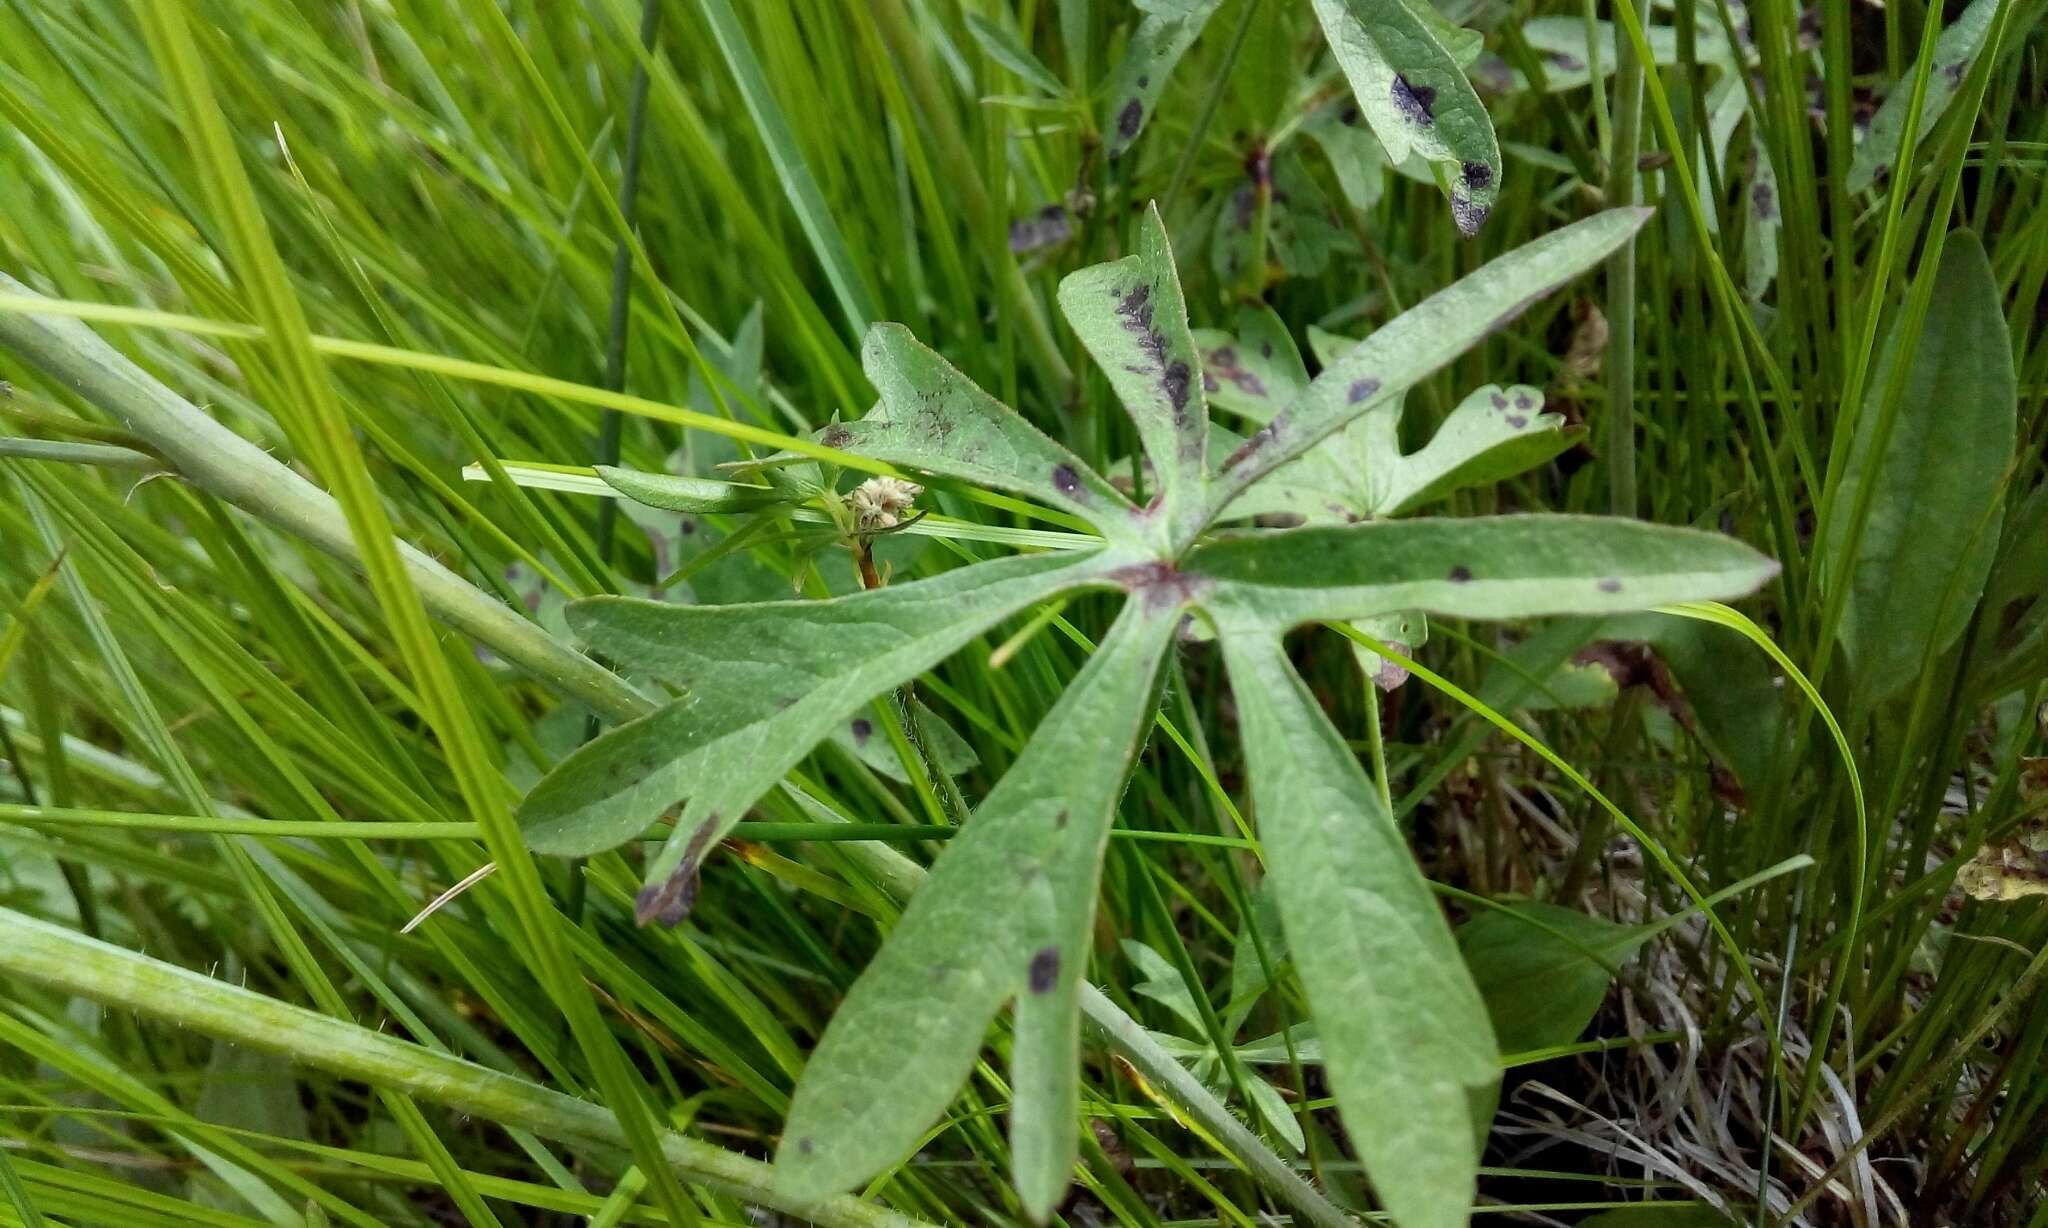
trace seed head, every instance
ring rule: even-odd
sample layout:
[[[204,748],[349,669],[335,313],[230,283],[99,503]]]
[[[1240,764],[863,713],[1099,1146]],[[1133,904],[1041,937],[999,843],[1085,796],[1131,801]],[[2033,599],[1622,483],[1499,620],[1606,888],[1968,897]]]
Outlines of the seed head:
[[[922,491],[922,486],[895,477],[879,476],[863,482],[851,492],[850,499],[857,529],[862,532],[869,533],[895,528],[901,523],[902,515]]]

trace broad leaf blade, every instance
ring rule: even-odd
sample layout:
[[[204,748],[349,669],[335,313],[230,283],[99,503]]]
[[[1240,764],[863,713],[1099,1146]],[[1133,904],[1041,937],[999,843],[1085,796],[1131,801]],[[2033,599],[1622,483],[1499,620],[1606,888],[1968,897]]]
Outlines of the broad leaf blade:
[[[1109,534],[1129,535],[1133,508],[1129,501],[1086,463],[988,393],[897,324],[884,323],[869,329],[862,351],[865,371],[881,396],[880,405],[862,420],[827,427],[819,438],[827,445],[983,486],[1015,492],[1075,514]]]
[[[1218,330],[1196,330],[1193,334],[1200,357],[1204,392],[1212,404],[1262,425],[1293,401],[1310,382],[1298,348],[1274,310],[1264,304],[1239,311],[1236,335]]]
[[[1460,959],[1450,929],[1391,816],[1349,750],[1283,654],[1278,637],[1267,628],[1224,626],[1222,640],[1238,709],[1263,846],[1290,949],[1317,1023],[1326,1075],[1348,1132],[1383,1203],[1401,1228],[1463,1228],[1473,1198],[1479,1154],[1470,1100],[1498,1079],[1498,1056],[1483,1004]]]
[[[910,777],[893,743],[879,729],[871,709],[857,714],[836,729],[830,739],[852,754],[871,770],[900,783],[907,783]],[[979,764],[979,756],[970,743],[947,721],[920,700],[914,704],[915,721],[925,740],[924,753],[932,766],[950,776],[957,776]],[[908,713],[898,707],[898,719],[903,720],[908,733]],[[876,703],[894,703],[893,699],[885,698]]]
[[[1485,1001],[1502,1051],[1522,1053],[1571,1043],[1580,1037],[1604,1001],[1612,977],[1654,931],[1648,927],[1622,925],[1570,909],[1540,902],[1525,902],[1483,911],[1458,929],[1457,936],[1467,966]]]
[[[1544,16],[1521,23],[1520,31],[1530,47],[1541,55],[1547,91],[1553,93],[1581,87],[1590,82],[1596,57],[1603,80],[1614,73],[1617,64],[1616,31],[1611,21],[1594,21],[1596,55],[1589,54],[1586,20],[1580,16]],[[1703,26],[1694,37],[1694,58],[1699,64],[1726,68],[1732,61],[1725,35],[1715,26]],[[1663,67],[1680,63],[1677,29],[1667,25],[1646,25],[1643,32],[1653,62]],[[1512,78],[1514,90],[1528,89],[1529,82],[1517,71]]]
[[[1647,209],[1614,209],[1554,231],[1491,262],[1387,323],[1328,366],[1299,398],[1224,462],[1216,484],[1218,509],[1251,483],[1307,450],[1354,419],[1395,398],[1522,313],[1528,306],[1597,264],[1628,240],[1651,215]]]
[[[1983,589],[2001,525],[1997,509],[2016,437],[2016,381],[2011,346],[1997,285],[1983,246],[1967,230],[1948,237],[1923,332],[1909,355],[1895,327],[1870,382],[1871,391],[1857,425],[1823,540],[1827,580],[1850,585],[1840,636],[1856,667],[1860,687],[1873,699],[1889,695],[1918,675],[1924,659],[1945,650],[1959,635]],[[1883,454],[1875,454],[1884,390],[1898,362],[1911,364]],[[1863,491],[1873,486],[1860,540],[1848,541],[1850,515]]]
[[[1145,127],[1175,67],[1220,5],[1221,0],[1151,0],[1138,6],[1147,12],[1131,36],[1124,57],[1114,73],[1102,128],[1109,157],[1115,157],[1129,148]]]
[[[933,665],[1013,612],[1097,575],[1092,556],[1036,555],[995,560],[925,580],[829,600],[722,606],[681,606],[610,596],[577,603],[570,610],[570,625],[598,651],[636,673],[653,674],[690,692],[659,712],[609,731],[561,761],[521,804],[518,817],[535,849],[579,856],[615,846],[688,796],[676,833],[649,869],[650,883],[663,884],[689,856],[701,859],[767,789],[874,696]]]
[[[754,510],[789,501],[783,493],[768,487],[662,473],[652,473],[599,465],[595,472],[615,491],[636,503],[661,510],[685,513],[712,513]]]
[[[1397,460],[1385,473],[1384,484],[1375,493],[1375,513],[1384,516],[1400,515],[1467,487],[1485,485],[1520,474],[1557,456],[1576,440],[1581,432],[1566,432],[1562,415],[1542,412],[1543,396],[1537,388],[1519,385],[1506,388],[1490,385],[1471,393],[1444,421],[1426,446]]]
[[[1500,151],[1491,121],[1458,60],[1437,36],[1434,25],[1403,0],[1313,0],[1316,14],[1365,116],[1391,162],[1399,164],[1415,151],[1438,167],[1438,179],[1450,199],[1454,222],[1466,237],[1476,234],[1496,200],[1502,167]]]
[[[1199,601],[1279,629],[1317,620],[1354,619],[1408,609],[1453,617],[1503,619],[1573,613],[1614,613],[1678,601],[1731,599],[1751,592],[1777,573],[1777,565],[1734,539],[1694,530],[1606,518],[1554,515],[1388,521],[1232,536],[1195,549],[1184,570],[1222,586]]]
[[[1160,480],[1163,517],[1179,542],[1192,537],[1205,500],[1208,417],[1197,353],[1168,237],[1155,204],[1140,222],[1137,253],[1120,260],[1079,270],[1062,280],[1057,295],[1063,312],[1098,364],[1131,417]]]
[[[1924,92],[1919,127],[1923,151],[1927,134],[1961,89],[1970,68],[1983,43],[1999,7],[1999,0],[1975,0],[1937,37],[1930,74]],[[1902,146],[1914,82],[1910,76],[1894,83],[1855,149],[1846,185],[1849,192],[1859,192],[1875,183],[1879,175],[1892,172]]]
[[[1078,1123],[1078,996],[1095,907],[1100,861],[1124,778],[1153,703],[1153,680],[1178,617],[1134,600],[1012,766],[941,856],[885,944],[836,1012],[797,1086],[775,1162],[788,1188],[800,1197],[821,1197],[864,1180],[906,1154],[955,1096],[972,1067],[991,1018],[1005,1000],[1017,998],[1019,1013],[1013,1059],[1012,1153],[1020,1192],[1034,1218],[1047,1215],[1072,1175]]]

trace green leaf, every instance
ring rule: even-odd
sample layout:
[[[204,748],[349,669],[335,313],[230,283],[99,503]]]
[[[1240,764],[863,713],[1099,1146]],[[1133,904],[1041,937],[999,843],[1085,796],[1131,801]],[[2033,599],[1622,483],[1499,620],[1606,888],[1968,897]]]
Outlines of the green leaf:
[[[1392,400],[1522,313],[1530,304],[1593,267],[1628,240],[1649,217],[1648,209],[1615,209],[1553,231],[1493,261],[1395,318],[1326,367],[1294,404],[1276,416],[1221,465],[1215,494],[1218,511],[1247,486],[1364,414]]]
[[[1078,994],[1086,966],[1102,856],[1125,777],[1154,706],[1153,681],[1178,619],[1177,612],[1135,599],[1045,719],[1019,758],[944,851],[878,954],[840,1005],[797,1085],[775,1162],[785,1185],[797,1197],[820,1197],[867,1179],[907,1154],[948,1105],[971,1070],[991,1018],[1005,1000],[1017,1000],[1010,1121],[1016,1181],[1028,1214],[1042,1222],[1068,1184],[1078,1151]]]
[[[2010,341],[1996,281],[1982,246],[1972,233],[1960,230],[1948,237],[1924,328],[1909,354],[1896,321],[1873,375],[1822,538],[1824,574],[1830,584],[1850,584],[1840,634],[1864,692],[1873,699],[1887,696],[1918,676],[1926,659],[1943,651],[1957,638],[1978,601],[1997,543],[2004,476],[2013,456],[2016,433],[2016,381]],[[1885,387],[1899,362],[1911,363],[1883,454],[1875,454]],[[1852,509],[1868,487],[1868,515],[1859,541],[1847,540]]]
[[[1066,92],[1058,78],[1006,27],[978,13],[970,12],[966,16],[967,30],[987,55],[1013,73],[1025,83],[1045,95],[1058,98]]]
[[[871,770],[900,783],[908,782],[909,777],[899,756],[888,738],[880,734],[871,715],[859,712],[833,731],[831,740],[852,754]],[[940,771],[955,777],[980,763],[978,753],[954,727],[920,700],[914,700],[918,723],[925,736],[927,752]]]
[[[1355,103],[1345,101],[1341,106],[1327,107],[1313,115],[1303,126],[1303,130],[1322,150],[1348,203],[1356,210],[1368,210],[1377,204],[1383,193],[1387,158],[1383,148],[1369,128],[1360,124],[1361,113]]]
[[[1204,391],[1212,404],[1262,425],[1288,404],[1310,383],[1300,352],[1280,319],[1271,307],[1261,304],[1239,310],[1236,335],[1219,330],[1196,330],[1193,335],[1200,356]]]
[[[1746,224],[1743,239],[1744,293],[1752,304],[1760,302],[1777,276],[1779,265],[1778,237],[1782,222],[1778,182],[1768,149],[1754,123],[1751,127],[1751,160],[1755,170],[1744,199]]]
[[[1178,968],[1147,944],[1134,939],[1124,939],[1120,945],[1126,956],[1143,979],[1132,984],[1132,992],[1151,999],[1166,1007],[1181,1020],[1200,1034],[1206,1027],[1192,990]]]
[[[1168,238],[1155,203],[1140,220],[1137,253],[1117,261],[1081,269],[1061,280],[1057,294],[1063,312],[1108,379],[1134,423],[1147,454],[1159,475],[1162,519],[1174,544],[1192,539],[1205,510],[1207,415],[1200,364]]]
[[[1519,27],[1529,46],[1541,56],[1547,92],[1555,93],[1584,86],[1591,82],[1595,57],[1602,80],[1612,75],[1617,66],[1616,33],[1613,22],[1594,21],[1596,56],[1589,54],[1585,20],[1579,16],[1548,16],[1533,18]],[[1725,68],[1733,64],[1726,38],[1717,25],[1703,25],[1694,37],[1695,60],[1702,65]],[[1680,63],[1677,30],[1669,25],[1646,25],[1643,32],[1654,64],[1670,66]],[[1512,89],[1519,91],[1529,89],[1528,81],[1518,72],[1514,73]]]
[[[1139,6],[1145,14],[1128,41],[1127,49],[1112,78],[1103,125],[1108,156],[1116,157],[1129,148],[1146,126],[1175,67],[1218,8],[1222,0],[1141,0]]]
[[[1503,1052],[1519,1053],[1568,1044],[1579,1039],[1603,1002],[1613,975],[1654,931],[1647,927],[1619,925],[1578,911],[1540,902],[1523,902],[1481,912],[1456,931],[1465,962],[1484,1000]]]
[[[680,867],[687,874],[769,787],[874,696],[932,666],[1007,616],[1064,589],[1089,582],[1099,574],[1089,554],[1017,556],[950,571],[938,577],[833,599],[724,606],[678,606],[631,598],[599,597],[570,606],[570,625],[598,651],[632,671],[677,684],[690,693],[653,714],[615,727],[560,762],[523,801],[517,814],[528,845],[541,853],[584,857],[622,844],[686,796],[689,800],[671,841],[649,867],[649,884],[663,887]]]
[[[1648,612],[1601,625],[1602,638],[1636,639],[1652,644],[1682,691],[1695,725],[1694,733],[1743,785],[1753,789],[1764,784],[1779,756],[1786,752],[1783,736],[1786,722],[1780,681],[1767,658],[1734,629],[1694,619]]]
[[[661,473],[652,473],[599,465],[595,472],[612,488],[636,503],[663,510],[686,513],[709,513],[753,510],[787,501],[782,493],[767,487]]]
[[[1385,475],[1375,484],[1371,510],[1378,516],[1397,516],[1445,497],[1459,489],[1485,485],[1528,471],[1562,453],[1584,433],[1582,429],[1565,430],[1563,415],[1542,412],[1543,394],[1534,387],[1488,385],[1473,392],[1447,417],[1424,449],[1371,466],[1364,476]]]
[[[1428,641],[1427,617],[1419,611],[1403,610],[1354,621],[1359,630],[1406,655],[1412,655],[1415,649]],[[1381,691],[1391,691],[1403,684],[1409,677],[1408,671],[1364,645],[1353,641],[1352,650],[1363,674]]]
[[[1955,21],[1936,38],[1930,75],[1925,88],[1918,129],[1925,150],[1925,139],[1935,121],[1943,114],[1960,91],[1971,66],[1982,46],[1999,7],[1999,0],[1972,0]],[[1846,185],[1849,192],[1859,192],[1875,183],[1879,175],[1891,173],[1900,152],[1913,91],[1913,78],[1905,77],[1893,84],[1855,149]]]
[[[1201,604],[1279,629],[1319,620],[1358,619],[1409,608],[1452,617],[1504,619],[1558,614],[1619,612],[1679,601],[1728,599],[1749,593],[1776,574],[1777,565],[1732,538],[1688,529],[1597,517],[1528,515],[1447,520],[1422,519],[1232,535],[1195,549],[1183,570],[1218,584],[1216,592],[1197,595]]]
[[[1606,621],[1594,619],[1574,619],[1554,621],[1507,650],[1489,669],[1473,692],[1485,705],[1508,713],[1597,708],[1613,703],[1620,693],[1613,674],[1602,665],[1572,660],[1573,655],[1591,641]]]
[[[1482,226],[1497,196],[1503,164],[1491,121],[1459,62],[1435,33],[1443,18],[1433,13],[1425,17],[1404,0],[1314,0],[1314,10],[1367,120],[1392,163],[1404,162],[1413,150],[1437,166],[1439,183],[1450,200],[1453,218],[1460,232],[1470,237]]]
[[[1286,1101],[1273,1086],[1257,1076],[1247,1074],[1244,1079],[1245,1088],[1261,1118],[1298,1154],[1306,1151],[1306,1141],[1300,1123]]]
[[[826,427],[818,438],[828,445],[970,483],[1019,493],[1081,517],[1108,535],[1132,536],[1135,510],[1127,499],[1080,458],[986,392],[897,323],[871,327],[861,350],[866,373],[880,393],[880,404],[862,420]]]
[[[1498,1080],[1498,1055],[1483,1004],[1458,956],[1453,936],[1397,827],[1358,763],[1291,665],[1271,628],[1224,622],[1220,630],[1241,727],[1261,836],[1280,913],[1322,1045],[1325,1072],[1345,1127],[1384,1206],[1402,1228],[1463,1228],[1473,1198],[1479,1154],[1470,1098]]]

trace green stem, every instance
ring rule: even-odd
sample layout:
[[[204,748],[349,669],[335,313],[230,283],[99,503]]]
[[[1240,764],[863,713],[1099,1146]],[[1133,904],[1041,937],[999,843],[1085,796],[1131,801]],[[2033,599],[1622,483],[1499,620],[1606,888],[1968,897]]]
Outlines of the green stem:
[[[1635,375],[1636,239],[1632,237],[1609,259],[1606,270],[1609,337],[1602,374],[1607,401],[1607,457],[1611,513],[1632,518],[1637,514],[1634,384]],[[1634,204],[1643,95],[1644,66],[1631,42],[1617,38],[1612,137],[1607,167],[1606,202],[1612,208]]]
[[[133,449],[111,445],[8,437],[0,439],[0,456],[31,460],[92,465],[146,471],[162,469],[162,462],[147,454]]]
[[[0,341],[53,380],[111,415],[164,454],[178,472],[212,494],[354,566],[363,565],[345,517],[334,499],[155,379],[76,320],[0,313]],[[433,616],[615,719],[647,712],[650,702],[614,674],[554,640],[545,631],[411,547],[401,544],[399,556]],[[28,297],[32,289],[0,272],[0,292]]]
[[[50,989],[162,1020],[213,1037],[274,1054],[330,1074],[404,1092],[475,1117],[569,1144],[624,1149],[627,1138],[613,1114],[603,1107],[470,1062],[230,985],[0,908],[0,970]],[[779,1193],[770,1165],[666,1131],[660,1139],[662,1153],[680,1176],[720,1193],[834,1228],[911,1228],[920,1222],[846,1195],[812,1205],[800,1204]]]

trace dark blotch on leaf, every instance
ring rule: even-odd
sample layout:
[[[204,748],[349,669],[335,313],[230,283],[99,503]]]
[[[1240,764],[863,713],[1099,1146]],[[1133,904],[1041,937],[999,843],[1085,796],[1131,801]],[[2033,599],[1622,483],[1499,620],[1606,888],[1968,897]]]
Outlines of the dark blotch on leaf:
[[[1054,467],[1051,475],[1054,486],[1062,495],[1076,496],[1080,490],[1080,482],[1076,471],[1069,465],[1061,464]]]
[[[642,927],[654,922],[672,929],[688,916],[698,893],[701,866],[719,822],[719,816],[714,812],[697,827],[686,846],[681,861],[665,881],[644,886],[636,897],[635,920]]]
[[[1356,126],[1360,119],[1360,113],[1356,104],[1344,106],[1338,117],[1339,122],[1347,126]]]
[[[1069,812],[1066,808],[1062,808],[1055,817],[1055,828],[1059,830],[1064,830],[1068,824],[1069,818]]]
[[[1351,383],[1347,393],[1347,404],[1357,405],[1379,391],[1382,383],[1375,378],[1364,378]]]
[[[1030,960],[1028,972],[1028,987],[1033,994],[1043,994],[1051,991],[1058,980],[1061,960],[1057,947],[1047,946],[1034,953]]]
[[[1491,395],[1491,403],[1496,410],[1506,410],[1509,404],[1508,400],[1504,394],[1497,392]]]
[[[1120,111],[1117,118],[1117,131],[1120,138],[1125,141],[1134,140],[1142,125],[1144,110],[1141,101],[1133,98]]]
[[[697,865],[687,861],[663,882],[644,886],[636,896],[635,919],[638,925],[658,924],[669,929],[678,925],[688,916],[697,894],[700,881]]]
[[[1141,90],[1149,87],[1149,74],[1141,74],[1137,79],[1137,85]]]
[[[1530,410],[1534,408],[1535,403],[1532,397],[1526,393],[1518,393],[1515,398],[1516,408],[1526,411]]]
[[[1449,199],[1454,223],[1462,236],[1469,239],[1476,235],[1490,214],[1490,208],[1461,193],[1454,192]]]
[[[1467,161],[1461,167],[1463,180],[1467,186],[1477,191],[1486,189],[1493,182],[1493,173],[1491,168],[1483,162]]]
[[[1599,590],[1605,593],[1618,593],[1623,586],[1618,578],[1608,577],[1599,580],[1597,586]]]
[[[1774,192],[1771,184],[1764,182],[1758,182],[1751,188],[1751,201],[1753,210],[1757,217],[1767,221],[1776,219],[1778,215]]]
[[[852,433],[844,425],[834,425],[825,429],[820,436],[820,441],[824,446],[836,449],[842,449],[852,441]]]
[[[1507,424],[1512,428],[1520,429],[1526,426],[1528,422],[1528,419],[1525,415],[1515,414],[1508,416],[1505,420]]]
[[[1404,75],[1396,74],[1390,87],[1391,98],[1396,107],[1407,120],[1419,127],[1428,127],[1434,124],[1433,106],[1436,93],[1434,88],[1424,85],[1414,85]]]
[[[1276,438],[1287,422],[1284,411],[1251,435],[1222,462],[1221,470],[1227,472],[1245,461]]]
[[[1177,418],[1185,412],[1191,392],[1191,373],[1187,363],[1176,360],[1167,366],[1162,377],[1162,386],[1175,412]]]
[[[1461,564],[1453,566],[1447,574],[1447,579],[1454,583],[1465,583],[1473,579],[1473,574],[1468,566]]]
[[[1586,66],[1583,61],[1566,53],[1553,51],[1546,54],[1545,59],[1553,66],[1568,72],[1576,72],[1584,70]]]
[[[814,1140],[810,1137],[806,1136],[798,1140],[798,1149],[800,1153],[807,1156],[813,1154],[815,1147]]]
[[[862,745],[873,735],[873,723],[865,717],[853,719],[850,728],[851,734],[857,744]]]
[[[1273,354],[1273,349],[1272,342],[1261,342],[1261,356],[1267,358],[1271,358]]]

